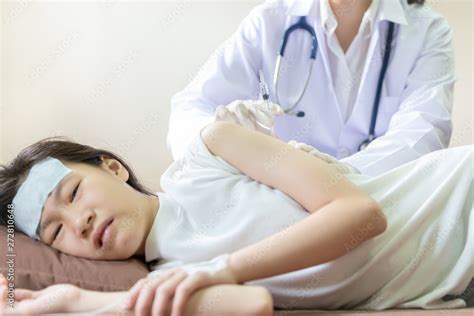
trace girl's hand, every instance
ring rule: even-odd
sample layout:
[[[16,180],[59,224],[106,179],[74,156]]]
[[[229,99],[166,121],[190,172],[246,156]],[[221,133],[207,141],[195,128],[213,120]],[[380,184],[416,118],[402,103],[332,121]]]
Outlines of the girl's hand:
[[[29,314],[41,314],[46,313],[69,312],[69,303],[76,301],[80,295],[80,288],[70,284],[59,284],[51,286],[39,291],[35,291],[24,289],[14,289],[15,298],[13,310],[8,305],[7,281],[4,276],[0,273],[0,315],[5,313],[22,315]]]
[[[127,309],[134,309],[136,316],[147,315],[159,316],[164,315],[168,315],[171,311],[171,316],[182,316],[186,302],[194,292],[201,288],[219,284],[237,284],[236,278],[226,264],[222,265],[222,260],[226,260],[227,257],[220,256],[207,263],[191,264],[169,269],[162,272],[158,270],[152,273],[147,277],[140,280],[130,289],[126,305]],[[221,263],[215,266],[215,260],[221,258]]]

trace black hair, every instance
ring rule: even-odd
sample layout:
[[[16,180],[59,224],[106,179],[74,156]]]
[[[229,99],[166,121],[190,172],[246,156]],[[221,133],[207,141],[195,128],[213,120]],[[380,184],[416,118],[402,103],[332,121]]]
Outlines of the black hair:
[[[11,162],[6,165],[0,164],[0,225],[6,225],[8,218],[8,208],[22,183],[33,165],[49,156],[65,162],[74,162],[85,163],[99,168],[103,162],[100,156],[110,157],[119,161],[129,173],[129,178],[127,183],[136,190],[147,195],[156,195],[141,184],[132,170],[124,160],[116,154],[108,150],[93,148],[93,147],[75,142],[63,136],[53,136],[41,140],[23,149]]]

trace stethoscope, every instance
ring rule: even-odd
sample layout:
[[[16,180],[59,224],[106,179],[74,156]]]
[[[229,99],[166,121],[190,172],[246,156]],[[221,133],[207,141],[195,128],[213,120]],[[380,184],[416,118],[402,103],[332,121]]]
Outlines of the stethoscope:
[[[295,115],[298,117],[305,117],[305,112],[303,111],[291,112],[300,102],[307,88],[316,56],[318,47],[318,42],[314,28],[307,23],[305,15],[299,18],[298,22],[287,29],[284,33],[280,50],[277,57],[273,80],[273,84],[276,100],[278,105],[282,106],[278,96],[278,86],[281,62],[287,45],[290,34],[294,31],[300,29],[307,31],[311,35],[312,41],[312,45],[310,57],[311,61],[307,77],[302,91],[294,104],[286,109],[284,109],[285,113],[291,115]],[[381,69],[377,85],[377,89],[373,106],[371,121],[368,137],[358,147],[359,151],[365,149],[375,138],[375,128],[377,117],[383,83],[388,65],[390,56],[391,47],[393,39],[394,26],[394,22],[389,22],[384,55]]]

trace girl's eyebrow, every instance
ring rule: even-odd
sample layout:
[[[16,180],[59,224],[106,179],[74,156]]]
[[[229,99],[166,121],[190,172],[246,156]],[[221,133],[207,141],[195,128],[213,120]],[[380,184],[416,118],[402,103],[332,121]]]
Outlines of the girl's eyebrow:
[[[67,182],[72,176],[72,172],[65,176],[51,193],[49,193],[48,197],[49,199],[52,194],[55,200],[58,200],[58,197],[61,197],[64,186]],[[52,218],[50,217],[45,220],[43,224],[40,223],[39,233],[41,234],[43,232],[47,229],[52,222]],[[41,211],[43,212],[44,210],[44,204],[43,207]]]

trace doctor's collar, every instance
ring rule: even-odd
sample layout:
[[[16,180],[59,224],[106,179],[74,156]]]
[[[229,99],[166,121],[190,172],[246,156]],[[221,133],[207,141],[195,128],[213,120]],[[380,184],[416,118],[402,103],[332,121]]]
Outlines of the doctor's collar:
[[[297,1],[293,1],[286,12],[287,15],[298,16],[313,16],[317,15],[315,10],[317,1],[311,1],[303,0],[305,1],[295,0]]]
[[[386,20],[398,24],[404,25],[408,25],[408,21],[407,19],[405,10],[401,2],[406,0],[380,0],[380,4],[378,21]]]
[[[406,0],[379,0],[380,2],[378,11],[378,15],[376,19],[377,23],[379,21],[387,20],[393,22],[397,24],[408,25],[408,22],[404,8],[401,2]],[[319,3],[320,0],[306,1],[308,0],[294,0],[291,4],[286,12],[287,15],[294,16],[309,16],[316,17],[317,13],[318,13]]]
[[[319,8],[320,26],[328,32],[333,32],[337,26],[337,20],[336,15],[333,11],[330,5],[329,0],[319,0]],[[368,19],[369,27],[368,34],[371,34],[377,19],[381,0],[372,0],[372,2],[365,12],[361,20],[360,29],[366,24]]]

